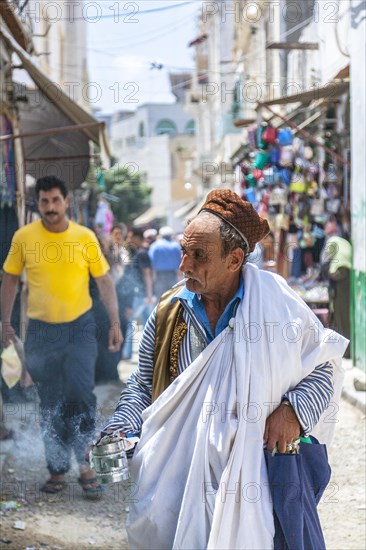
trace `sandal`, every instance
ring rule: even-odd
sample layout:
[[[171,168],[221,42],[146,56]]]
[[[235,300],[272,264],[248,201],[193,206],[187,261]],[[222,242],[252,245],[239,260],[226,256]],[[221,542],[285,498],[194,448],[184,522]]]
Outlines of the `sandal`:
[[[101,485],[97,483],[96,476],[91,478],[78,478],[78,482],[83,490],[83,498],[90,500],[99,500],[102,496],[102,494],[104,489]]]
[[[66,484],[66,482],[61,480],[62,481],[58,481],[50,479],[45,482],[45,483],[40,489],[41,492],[51,494],[57,494],[61,492],[65,488]]]

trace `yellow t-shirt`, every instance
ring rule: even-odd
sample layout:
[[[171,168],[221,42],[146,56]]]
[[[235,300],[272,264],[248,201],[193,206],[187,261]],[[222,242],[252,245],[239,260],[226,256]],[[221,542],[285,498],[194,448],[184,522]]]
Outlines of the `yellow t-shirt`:
[[[105,275],[109,271],[109,266],[101,251],[99,244],[95,235],[91,230],[71,221],[66,231],[59,233],[49,232],[43,225],[40,219],[19,229],[14,235],[11,246],[3,267],[5,272],[15,275],[20,275],[25,267],[28,286],[28,317],[52,323],[71,322],[91,308],[92,302],[89,292],[89,276],[98,277]]]

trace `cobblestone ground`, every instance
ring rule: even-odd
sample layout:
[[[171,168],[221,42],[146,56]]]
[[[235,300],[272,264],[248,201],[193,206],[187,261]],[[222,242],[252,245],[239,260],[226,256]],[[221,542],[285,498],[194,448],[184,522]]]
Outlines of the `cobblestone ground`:
[[[28,403],[14,406],[7,410],[9,424],[17,429],[19,437],[15,444],[8,442],[2,446],[3,457],[7,455],[3,470],[1,493],[1,502],[17,501],[20,508],[1,511],[0,549],[44,549],[80,550],[94,548],[105,550],[127,550],[127,544],[124,522],[129,496],[120,484],[108,485],[101,502],[91,502],[83,500],[77,480],[77,472],[75,468],[68,475],[68,486],[64,493],[56,496],[41,495],[39,486],[47,479],[47,475],[34,404]],[[319,508],[328,550],[363,550],[366,546],[365,527],[365,443],[364,416],[360,411],[347,403],[342,402],[331,460],[333,471],[332,479]],[[112,411],[119,394],[118,384],[98,386],[97,390],[100,415],[100,421]],[[24,530],[14,529],[18,521],[23,522]]]

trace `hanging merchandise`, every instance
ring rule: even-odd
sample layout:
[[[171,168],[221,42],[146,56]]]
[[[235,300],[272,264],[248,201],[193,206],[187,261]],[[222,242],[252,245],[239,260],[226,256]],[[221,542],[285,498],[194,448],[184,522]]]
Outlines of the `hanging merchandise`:
[[[255,168],[252,172],[253,175],[256,181],[258,181],[263,175],[263,174],[262,170],[256,169]]]
[[[317,176],[319,173],[319,168],[318,164],[314,163],[311,163],[309,167],[309,171],[313,176]]]
[[[310,180],[307,184],[306,192],[309,197],[315,197],[318,190],[318,185],[316,181],[314,180]]]
[[[312,148],[309,146],[305,146],[303,155],[306,160],[311,160],[313,157],[313,153],[314,155]]]
[[[254,128],[252,128],[247,131],[247,137],[249,146],[253,149],[254,149],[257,147],[256,136],[256,129]]]
[[[279,171],[279,178],[282,183],[287,186],[289,186],[291,182],[291,172],[289,169],[285,168],[281,168]]]
[[[304,143],[303,139],[300,138],[296,136],[296,137],[293,138],[293,149],[296,155],[301,156],[303,156],[304,152]]]
[[[257,129],[256,136],[257,147],[260,149],[265,149],[267,148],[267,144],[263,137],[264,132],[265,130],[265,126],[261,125],[259,125]]]
[[[254,203],[256,202],[256,194],[254,188],[250,187],[244,190],[245,200],[249,202]]]
[[[330,163],[326,171],[325,178],[325,182],[332,183],[336,183],[338,182],[338,178],[336,168],[334,164]]]
[[[256,187],[257,183],[255,177],[254,178],[253,174],[249,174],[246,178],[246,180],[249,186],[252,187]]]
[[[318,198],[314,198],[311,203],[310,212],[311,216],[315,217],[316,216],[321,216],[324,212],[324,199]]]
[[[278,164],[280,159],[280,153],[281,153],[280,149],[276,147],[272,147],[269,152],[270,158],[270,162],[273,164]]]
[[[278,133],[278,142],[280,146],[283,146],[292,145],[293,139],[292,132],[290,128],[286,128],[284,129],[280,129]]]
[[[259,151],[256,155],[254,161],[254,168],[261,170],[268,164],[270,159],[269,154],[263,151]]]
[[[264,170],[263,171],[264,183],[265,185],[272,186],[278,184],[280,180],[279,176],[279,172],[277,168],[274,166],[269,167]]]
[[[1,142],[0,155],[0,205],[2,209],[5,205],[10,207],[16,205],[16,181],[14,141],[9,139]],[[0,114],[0,130],[2,135],[13,135],[13,125],[10,119],[6,115]]]
[[[281,149],[280,155],[280,159],[279,164],[283,167],[289,167],[293,166],[294,154],[292,146],[283,146]]]
[[[263,141],[267,143],[272,144],[276,143],[277,137],[277,129],[274,128],[270,125],[268,125],[265,129],[262,136]]]
[[[296,171],[294,171],[292,175],[290,186],[290,191],[293,192],[297,193],[301,193],[305,192],[306,188],[306,183],[303,175],[302,172]]]
[[[308,161],[303,158],[299,156],[298,155],[295,159],[294,164],[295,164],[295,168],[298,167],[304,171],[308,171],[310,166],[310,164]]]

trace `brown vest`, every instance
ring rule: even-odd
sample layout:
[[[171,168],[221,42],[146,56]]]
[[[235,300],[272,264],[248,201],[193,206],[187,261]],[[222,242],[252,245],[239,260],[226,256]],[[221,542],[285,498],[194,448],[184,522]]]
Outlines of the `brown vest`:
[[[181,290],[182,286],[179,286],[164,293],[161,298],[157,308],[155,326],[154,370],[153,370],[152,393],[152,400],[155,401],[159,396],[170,384],[178,376],[178,353],[180,344],[187,330],[187,326],[183,318],[183,308],[179,300],[171,303],[172,298]]]

